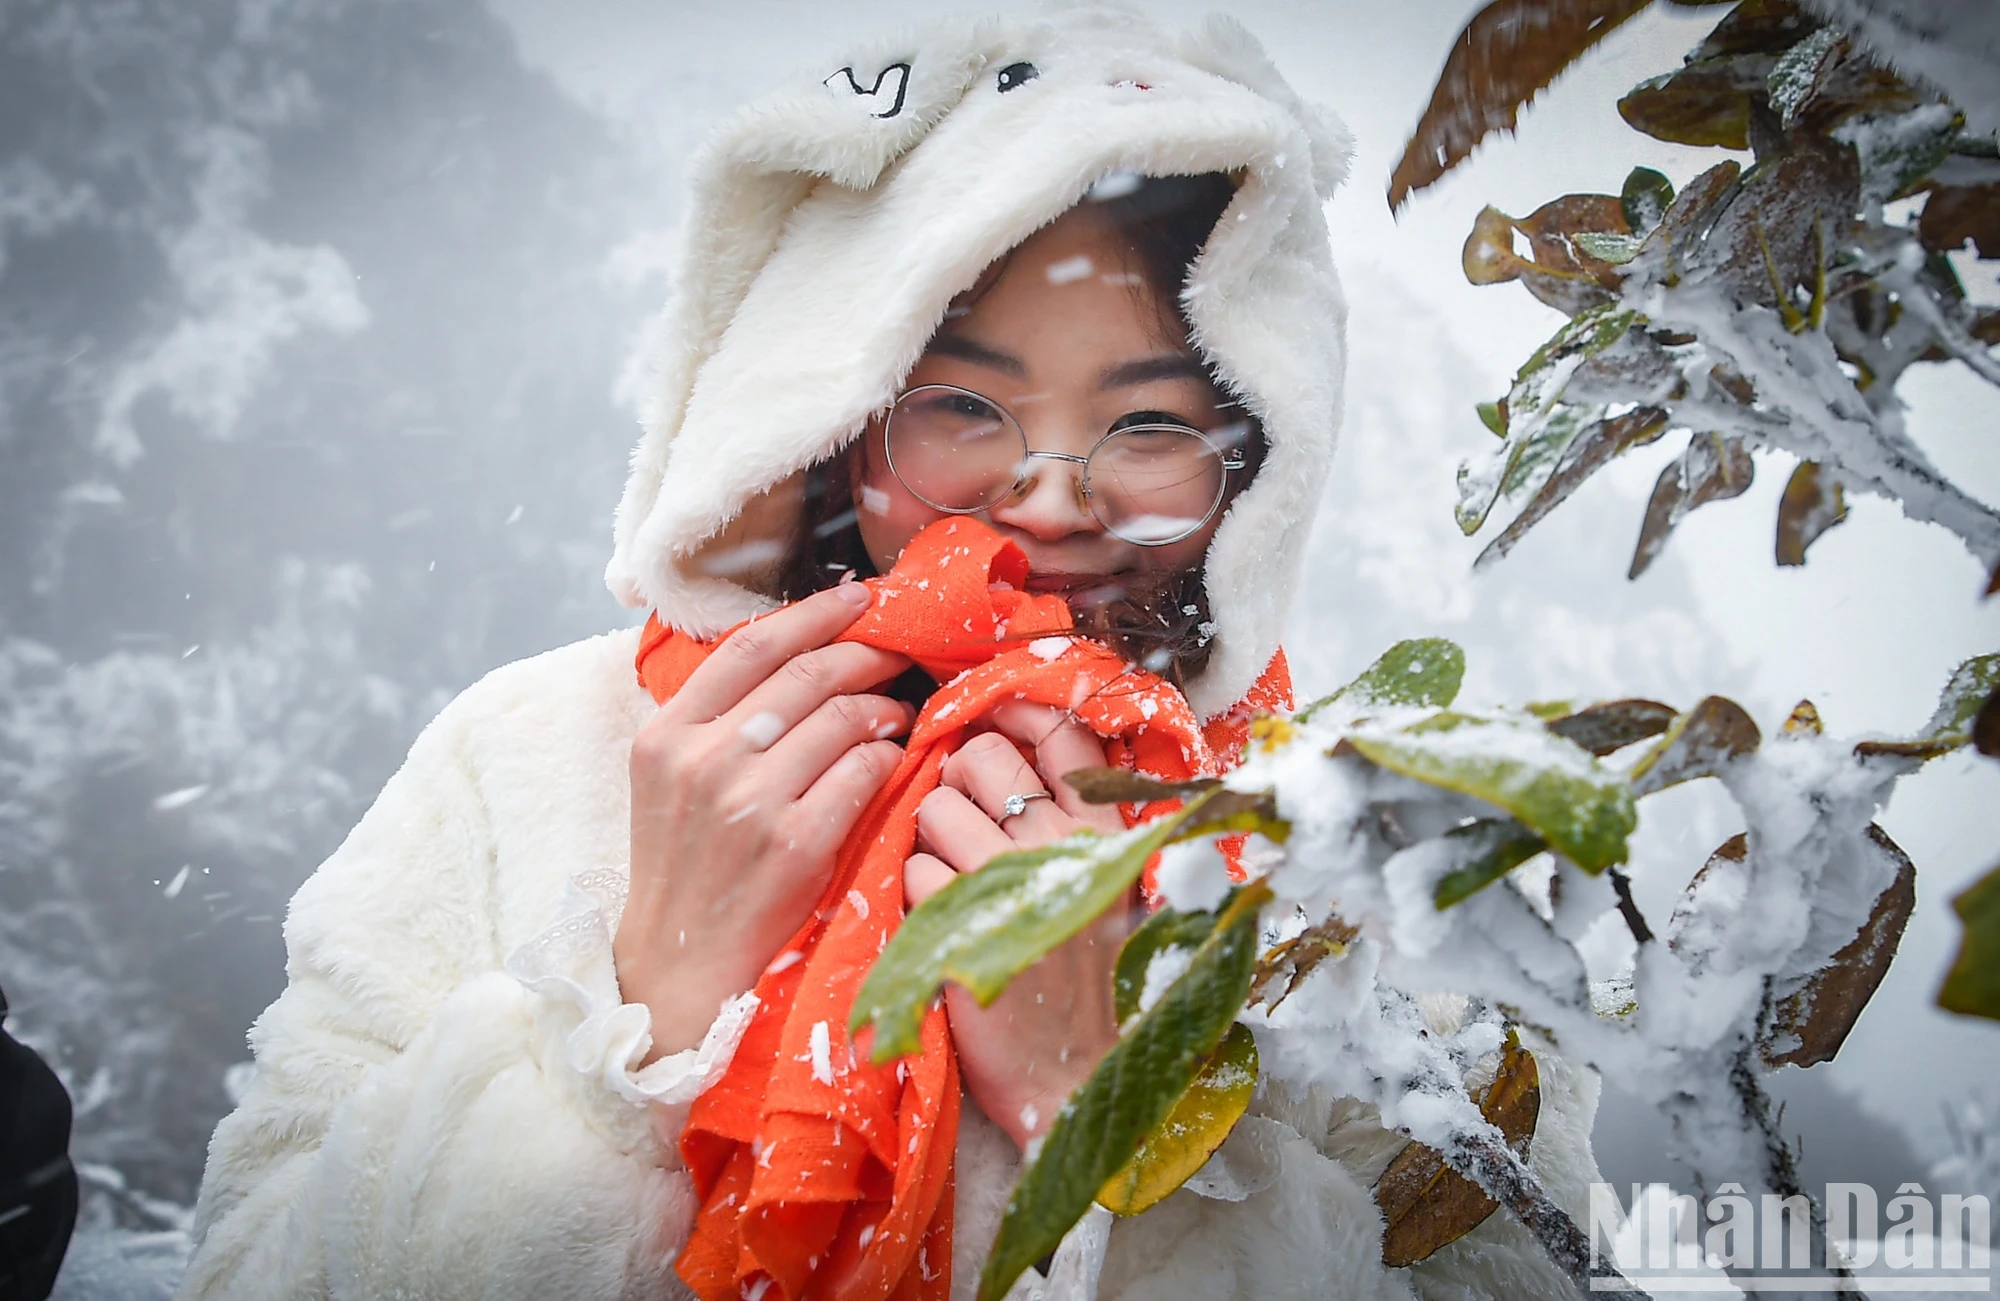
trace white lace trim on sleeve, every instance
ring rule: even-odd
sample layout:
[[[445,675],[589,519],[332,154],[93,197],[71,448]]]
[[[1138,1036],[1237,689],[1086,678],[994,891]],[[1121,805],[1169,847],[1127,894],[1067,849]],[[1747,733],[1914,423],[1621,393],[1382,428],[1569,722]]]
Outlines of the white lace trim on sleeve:
[[[564,1008],[577,1022],[563,1040],[568,1066],[582,1074],[600,1079],[612,1092],[633,1103],[688,1104],[724,1073],[759,1002],[750,991],[725,1001],[702,1043],[634,1069],[652,1045],[651,1014],[647,1005],[623,1002],[618,986],[612,944],[628,886],[622,874],[605,868],[577,874],[567,881],[553,922],[506,957],[505,970],[530,990]]]

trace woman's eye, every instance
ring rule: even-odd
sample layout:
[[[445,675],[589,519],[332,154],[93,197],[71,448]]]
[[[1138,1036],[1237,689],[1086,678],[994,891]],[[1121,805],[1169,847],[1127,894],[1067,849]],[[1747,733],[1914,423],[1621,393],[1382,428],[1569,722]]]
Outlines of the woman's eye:
[[[970,418],[983,419],[993,419],[996,414],[994,408],[988,403],[975,397],[960,395],[948,399],[949,408],[956,414]]]
[[[1183,429],[1192,427],[1189,421],[1171,413],[1160,411],[1138,411],[1125,414],[1112,423],[1109,432],[1116,432],[1140,426],[1164,425]]]

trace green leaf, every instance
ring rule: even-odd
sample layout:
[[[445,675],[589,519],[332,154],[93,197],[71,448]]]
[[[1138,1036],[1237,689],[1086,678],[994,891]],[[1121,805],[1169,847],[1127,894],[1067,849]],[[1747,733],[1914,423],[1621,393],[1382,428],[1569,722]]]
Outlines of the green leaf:
[[[1995,869],[1951,901],[1954,910],[1965,924],[1960,949],[1938,995],[1938,1006],[1954,1012],[2000,1020],[2000,868]]]
[[[1191,797],[1179,811],[1111,836],[1084,831],[1046,847],[1000,855],[976,872],[960,875],[906,917],[875,962],[857,996],[850,1019],[851,1034],[872,1023],[871,1061],[883,1062],[918,1050],[924,1009],[946,980],[960,984],[984,1007],[997,999],[1014,976],[1078,932],[1125,896],[1154,854],[1169,843],[1217,834],[1253,831],[1282,844],[1289,834],[1289,824],[1277,816],[1271,794],[1211,788]]]
[[[1424,638],[1399,641],[1358,677],[1330,695],[1312,703],[1297,713],[1296,718],[1302,722],[1318,711],[1335,706],[1356,715],[1386,708],[1405,707],[1442,708],[1454,701],[1464,676],[1464,655],[1462,649],[1446,638]]]
[[[1200,1171],[1248,1109],[1256,1088],[1260,1068],[1255,1039],[1248,1025],[1232,1023],[1215,1053],[1209,1057],[1166,1120],[1143,1144],[1133,1158],[1100,1189],[1095,1200],[1121,1216],[1138,1215],[1164,1199]]]
[[[998,1301],[1026,1268],[1054,1248],[1088,1208],[1101,1188],[1130,1161],[1145,1139],[1162,1127],[1241,1009],[1255,969],[1259,907],[1272,896],[1259,881],[1236,891],[1184,972],[1149,1010],[1137,1016],[1082,1088],[1064,1105],[1014,1189],[980,1279],[979,1301]]]
[[[1016,974],[1080,931],[1124,896],[1154,854],[1197,818],[1212,793],[1191,799],[1180,812],[1110,837],[1084,831],[1046,847],[998,856],[979,871],[960,875],[906,917],[875,962],[856,999],[850,1020],[850,1032],[874,1025],[871,1058],[879,1063],[918,1050],[924,1009],[945,980],[955,981],[988,1006]]]
[[[1411,778],[1488,801],[1513,816],[1583,870],[1594,873],[1627,859],[1627,839],[1637,824],[1632,793],[1623,776],[1530,716],[1481,717],[1442,711],[1405,728],[1358,727],[1344,739],[1369,760]]]
[[[1632,169],[1622,186],[1621,203],[1628,223],[1634,232],[1643,236],[1659,225],[1674,199],[1676,191],[1668,177],[1653,169],[1640,166]]]
[[[1987,698],[2000,688],[2000,653],[1975,657],[1962,663],[1948,680],[1931,719],[1915,737],[1894,741],[1865,741],[1854,746],[1856,755],[1892,755],[1926,760],[1971,743],[1974,722]]]
[[[1495,402],[1481,402],[1475,405],[1478,417],[1490,432],[1503,439],[1506,437],[1506,417],[1500,404]]]
[[[1120,952],[1113,978],[1115,1014],[1121,1026],[1137,1014],[1149,967],[1157,954],[1177,949],[1192,955],[1213,930],[1217,915],[1206,912],[1184,912],[1161,907],[1129,936]]]
[[[1632,261],[1638,254],[1644,243],[1644,236],[1602,232],[1581,232],[1572,237],[1576,245],[1591,256],[1613,265],[1623,265]]]
[[[1443,876],[1436,885],[1434,895],[1435,906],[1441,911],[1465,899],[1546,849],[1546,842],[1514,818],[1479,820],[1445,833],[1442,839],[1454,844],[1454,852],[1462,854],[1461,865]]]

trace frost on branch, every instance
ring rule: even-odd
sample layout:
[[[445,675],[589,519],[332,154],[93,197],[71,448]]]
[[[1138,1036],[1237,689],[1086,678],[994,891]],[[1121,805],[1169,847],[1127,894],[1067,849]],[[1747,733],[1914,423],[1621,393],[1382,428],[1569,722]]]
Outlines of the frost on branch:
[[[1378,1183],[1388,1263],[1419,1262],[1504,1207],[1585,1294],[1594,1278],[1623,1287],[1531,1167],[1537,1051],[1597,1069],[1668,1117],[1670,1149],[1709,1190],[1730,1181],[1789,1196],[1802,1192],[1760,1079],[1768,1069],[1830,1060],[1886,972],[1910,912],[1916,868],[1872,821],[1896,781],[1932,757],[1968,743],[2000,655],[1971,660],[1954,675],[1932,720],[1913,737],[1836,741],[1806,703],[1767,735],[1736,703],[1713,696],[1684,711],[1642,700],[1472,710],[1456,703],[1464,655],[1447,641],[1402,642],[1347,688],[1288,717],[1260,717],[1243,764],[1222,780],[1168,786],[1131,773],[1077,773],[1071,784],[1103,803],[1183,799],[1180,809],[1117,836],[1087,835],[1002,859],[957,880],[913,912],[869,974],[853,1022],[873,1025],[878,1058],[909,1050],[914,1023],[946,979],[991,1002],[1014,976],[1122,897],[1163,847],[1252,831],[1227,897],[1212,910],[1162,908],[1126,943],[1113,992],[1124,1025],[1119,1045],[1058,1116],[1014,1191],[980,1291],[998,1298],[1096,1202],[1120,1214],[1141,1214],[1198,1171],[1254,1101],[1261,1080],[1372,1105],[1384,1126],[1413,1141]],[[1643,798],[1678,782],[1721,781],[1746,824],[1691,879],[1669,918],[1641,916],[1623,869]],[[1630,972],[1593,987],[1577,941],[1614,909],[1639,941]],[[1462,1011],[1442,1024],[1417,995],[1454,991]]]
[[[1629,576],[1644,572],[1687,512],[1747,490],[1760,452],[1781,451],[1796,462],[1781,500],[1773,548],[1778,564],[1801,565],[1812,542],[1845,519],[1848,498],[1859,491],[1895,501],[1908,517],[1950,529],[1989,570],[2000,566],[2000,514],[1942,476],[1909,437],[1895,385],[1912,364],[1955,361],[2000,385],[2000,305],[1971,303],[1946,255],[1970,242],[1980,257],[2000,256],[2000,148],[1971,132],[1955,105],[1878,64],[1844,32],[1783,0],[1753,0],[1733,8],[1679,69],[1641,84],[1618,103],[1634,128],[1672,143],[1753,151],[1751,168],[1728,159],[1676,192],[1660,173],[1634,168],[1619,195],[1563,195],[1519,220],[1489,208],[1480,214],[1464,248],[1464,272],[1475,285],[1515,281],[1572,319],[1522,366],[1508,394],[1479,413],[1500,444],[1461,466],[1459,524],[1471,534],[1503,507],[1514,517],[1478,560],[1491,564],[1595,472],[1628,449],[1671,437],[1685,450],[1662,471],[1638,533]],[[1884,205],[1920,195],[1921,215],[1892,222]]]

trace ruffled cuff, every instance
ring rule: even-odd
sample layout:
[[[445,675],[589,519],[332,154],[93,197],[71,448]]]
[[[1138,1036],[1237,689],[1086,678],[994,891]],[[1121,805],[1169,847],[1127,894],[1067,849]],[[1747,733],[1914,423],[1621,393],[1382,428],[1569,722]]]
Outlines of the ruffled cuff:
[[[687,1105],[724,1073],[759,1002],[750,991],[725,1001],[701,1043],[634,1069],[652,1046],[651,1011],[645,1004],[624,1002],[618,986],[612,943],[625,901],[628,883],[619,872],[600,869],[574,875],[564,886],[555,921],[506,957],[505,971],[547,1001],[560,1033],[561,1055],[572,1071],[598,1081],[615,1096],[633,1104]]]

